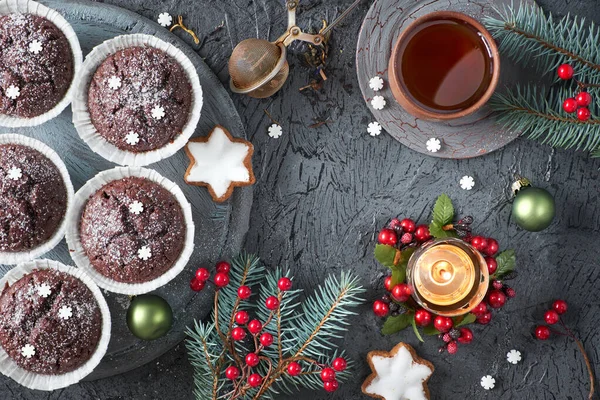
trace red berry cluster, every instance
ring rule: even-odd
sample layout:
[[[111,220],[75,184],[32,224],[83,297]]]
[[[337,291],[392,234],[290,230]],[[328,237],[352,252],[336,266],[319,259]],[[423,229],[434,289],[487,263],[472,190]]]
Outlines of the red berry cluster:
[[[583,90],[586,85],[578,83],[582,90],[573,97],[565,99],[562,106],[564,111],[568,113],[577,113],[577,118],[581,121],[586,121],[590,119],[591,113],[588,107],[591,103],[592,97],[587,91]],[[574,72],[573,67],[567,64],[563,64],[558,67],[557,73],[560,79],[565,80],[569,80],[573,78]]]
[[[545,322],[549,325],[553,325],[559,322],[564,326],[559,316],[565,314],[568,308],[566,301],[562,300],[556,300],[552,305],[551,309],[547,310],[544,315]],[[551,329],[546,325],[540,325],[535,328],[534,334],[536,338],[540,340],[546,340],[550,337],[551,333]],[[556,332],[554,333],[565,334],[561,332]]]
[[[428,225],[416,225],[414,221],[408,218],[404,219],[393,218],[388,224],[386,228],[382,229],[379,233],[378,238],[378,242],[385,245],[396,246],[400,248],[410,246],[415,247],[419,244],[428,240],[431,238]]]
[[[231,267],[230,263],[223,261],[221,261],[216,264],[215,268],[216,272],[214,278],[214,284],[219,288],[225,287],[230,283],[229,274]],[[192,290],[197,292],[203,290],[205,286],[211,275],[209,271],[205,268],[197,268],[194,278],[190,282],[190,287]]]

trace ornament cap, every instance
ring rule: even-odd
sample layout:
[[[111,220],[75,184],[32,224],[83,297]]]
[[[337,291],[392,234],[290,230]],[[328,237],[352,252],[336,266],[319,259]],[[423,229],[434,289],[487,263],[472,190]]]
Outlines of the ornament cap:
[[[516,176],[516,180],[512,183],[511,188],[513,195],[515,195],[523,188],[532,186],[531,185],[531,181],[527,178],[519,176]]]

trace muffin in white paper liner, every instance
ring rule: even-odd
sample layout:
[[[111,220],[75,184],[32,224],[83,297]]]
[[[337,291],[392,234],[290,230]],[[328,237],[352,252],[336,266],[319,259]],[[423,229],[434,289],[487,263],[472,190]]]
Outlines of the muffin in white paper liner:
[[[80,137],[92,150],[111,162],[126,166],[145,166],[169,157],[185,146],[195,130],[199,121],[203,102],[203,94],[196,68],[185,54],[176,47],[153,36],[142,34],[130,34],[116,37],[97,46],[88,54],[76,79],[77,85],[72,104],[73,114],[73,122]],[[90,83],[97,69],[103,61],[120,50],[132,47],[146,47],[148,46],[161,50],[177,61],[181,65],[187,76],[192,89],[192,105],[188,121],[180,134],[175,137],[173,141],[158,149],[139,153],[123,150],[108,141],[98,133],[91,120],[88,108],[88,93]]]
[[[53,23],[58,29],[62,31],[69,43],[73,56],[73,66],[74,70],[71,84],[62,100],[58,103],[50,110],[36,117],[30,118],[23,118],[16,116],[0,114],[0,126],[9,127],[28,127],[40,125],[58,116],[71,103],[74,93],[76,85],[78,73],[81,67],[83,60],[82,50],[77,36],[72,27],[63,16],[56,11],[49,8],[37,2],[30,0],[0,0],[0,15],[14,14],[18,13],[35,15],[45,18]]]
[[[108,306],[99,288],[89,276],[81,269],[64,265],[58,262],[50,260],[36,260],[20,264],[7,273],[0,281],[0,287],[4,288],[7,283],[11,285],[34,270],[51,269],[63,272],[73,276],[78,279],[89,288],[97,302],[102,316],[101,337],[91,358],[78,368],[68,373],[57,375],[48,375],[33,373],[22,368],[0,347],[0,373],[11,378],[18,383],[30,389],[50,391],[66,387],[78,382],[91,373],[101,361],[105,354],[110,340],[111,328],[111,318]]]
[[[67,218],[68,224],[66,239],[72,258],[77,266],[82,269],[102,288],[115,293],[130,295],[140,295],[154,290],[166,284],[176,277],[185,267],[193,252],[195,227],[193,222],[191,207],[184,194],[176,184],[162,176],[154,170],[138,167],[118,167],[99,173],[85,184],[75,195],[73,205]],[[98,272],[91,263],[84,250],[81,242],[80,233],[81,216],[89,198],[108,183],[127,177],[137,177],[146,178],[162,186],[174,196],[180,205],[184,216],[186,237],[181,253],[171,268],[162,275],[150,281],[141,283],[125,283],[114,280]]]
[[[74,190],[67,168],[62,160],[55,151],[45,144],[38,140],[26,136],[15,134],[0,134],[0,145],[9,144],[14,144],[26,146],[35,149],[48,158],[57,168],[64,182],[67,194],[67,207],[61,223],[59,227],[53,235],[44,243],[28,251],[14,252],[4,251],[0,251],[0,264],[12,265],[31,260],[40,257],[55,247],[64,238],[67,222],[67,217],[73,201],[74,194]]]

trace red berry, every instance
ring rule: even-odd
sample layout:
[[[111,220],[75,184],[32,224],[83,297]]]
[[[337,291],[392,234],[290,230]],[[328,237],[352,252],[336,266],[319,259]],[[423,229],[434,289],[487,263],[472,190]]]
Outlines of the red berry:
[[[494,289],[501,290],[503,287],[503,283],[501,281],[495,280],[492,283],[492,287],[493,285]]]
[[[345,359],[340,357],[337,358],[333,360],[332,366],[334,370],[340,372],[344,371],[347,367],[347,363]]]
[[[327,367],[322,370],[320,375],[321,379],[323,382],[327,382],[335,380],[336,376],[336,372],[331,368]]]
[[[249,314],[245,311],[240,311],[236,313],[235,318],[235,322],[239,325],[245,325],[249,320]]]
[[[461,334],[457,341],[462,344],[467,344],[471,343],[473,339],[473,335],[472,331],[468,328],[460,328],[460,332]]]
[[[262,345],[262,346],[267,347],[271,346],[273,343],[273,336],[269,333],[264,333],[260,336],[259,340]]]
[[[478,236],[473,236],[471,240],[471,245],[477,250],[481,252],[483,252],[487,247],[487,241],[484,237]]]
[[[516,295],[516,293],[514,289],[509,287],[508,286],[505,290],[505,294],[510,298],[514,298]]]
[[[485,257],[485,260],[487,264],[489,274],[491,275],[495,273],[497,269],[497,263],[494,257]]]
[[[208,270],[205,268],[198,268],[195,275],[196,279],[200,280],[201,281],[205,281],[209,279],[210,278],[210,274]]]
[[[386,245],[390,245],[393,246],[397,244],[397,240],[398,240],[396,232],[391,229],[385,228],[380,231],[378,238],[379,243]]]
[[[230,366],[226,369],[225,373],[227,378],[231,380],[236,380],[239,376],[240,372],[238,368],[234,366]]]
[[[420,225],[416,227],[416,229],[414,235],[418,242],[423,242],[431,238],[431,233],[430,235],[429,227],[426,225]]]
[[[535,331],[535,335],[537,339],[542,340],[547,340],[550,336],[551,331],[550,330],[547,326],[541,325],[536,327]]]
[[[219,287],[220,288],[224,287],[228,285],[230,281],[229,277],[226,273],[220,272],[215,275],[214,280],[215,285]]]
[[[485,314],[487,311],[487,305],[484,303],[486,302],[482,302],[480,303],[471,310],[471,312],[477,316]]]
[[[192,290],[197,292],[203,290],[203,289],[205,286],[205,281],[195,278],[190,281],[190,287]]]
[[[251,291],[250,287],[244,285],[239,287],[237,292],[240,299],[245,300],[249,299],[251,295]]]
[[[413,239],[413,235],[412,234],[407,232],[402,235],[401,240],[400,240],[402,244],[409,244],[411,243]]]
[[[434,327],[439,331],[443,333],[445,333],[449,331],[453,326],[453,322],[451,318],[442,316],[437,316],[434,320]]]
[[[243,340],[246,336],[246,333],[244,329],[240,327],[234,327],[231,332],[231,336],[235,341],[239,341]]]
[[[397,230],[401,228],[401,222],[398,218],[394,218],[392,219],[391,219],[388,225],[389,228],[392,229]]]
[[[568,113],[572,113],[576,111],[578,107],[577,102],[575,99],[571,98],[566,98],[568,99],[565,99],[562,106],[564,111]]]
[[[376,300],[373,304],[373,311],[377,317],[385,317],[389,312],[389,305],[380,300]]]
[[[263,378],[258,374],[256,373],[252,374],[248,377],[248,384],[252,387],[257,387],[261,385],[262,383]]]
[[[248,366],[253,367],[257,366],[259,364],[260,360],[257,354],[253,353],[249,353],[245,358],[245,362]]]
[[[454,354],[458,351],[458,347],[456,342],[454,341],[450,341],[447,346],[447,350],[449,354]]]
[[[415,231],[416,227],[415,223],[413,220],[406,218],[408,219],[403,219],[400,223],[400,225],[406,233],[407,232],[412,233]]]
[[[492,290],[488,295],[488,304],[493,308],[499,308],[503,307],[506,301],[506,297],[502,291],[498,290]]]
[[[395,300],[399,302],[406,302],[409,298],[412,292],[412,290],[410,286],[404,283],[402,283],[397,285],[392,288],[391,295],[394,299]]]
[[[385,288],[388,292],[391,291],[391,286],[392,278],[393,277],[389,276],[385,278],[384,282],[384,286]]]
[[[442,340],[446,343],[448,343],[452,341],[452,339],[448,333],[444,333],[442,336]]]
[[[415,313],[414,319],[415,318],[416,325],[423,327],[427,326],[431,324],[432,317],[431,313],[426,310],[422,309],[418,309]]]
[[[577,118],[581,121],[586,121],[590,119],[591,115],[591,113],[589,109],[585,107],[582,107],[577,110]]]
[[[559,320],[559,315],[556,311],[552,310],[548,310],[544,315],[544,319],[547,324],[551,325],[556,324]]]
[[[229,274],[231,266],[228,262],[222,261],[221,261],[216,264],[216,271],[222,273]]]
[[[478,315],[476,321],[480,324],[485,325],[489,323],[491,321],[492,317],[492,313],[488,311],[488,312],[483,313],[485,314]]]
[[[301,373],[302,369],[302,368],[299,363],[295,362],[290,362],[292,363],[288,364],[287,371],[290,376],[297,376]]]
[[[330,381],[324,382],[324,388],[326,392],[332,393],[336,391],[338,389],[339,385],[338,381],[337,380],[334,380]]]
[[[568,307],[566,301],[562,300],[557,300],[553,303],[552,308],[560,315],[561,315],[567,312]]]
[[[265,302],[266,308],[270,310],[274,310],[278,308],[280,303],[277,297],[273,296],[271,296],[267,298]]]
[[[583,92],[578,93],[574,100],[576,100],[578,105],[583,107],[587,107],[591,103],[592,99],[591,95],[587,92],[583,91]]]
[[[489,256],[493,256],[497,253],[499,249],[499,245],[497,241],[496,240],[492,238],[488,238],[487,241],[487,246],[485,250],[484,251],[485,254]]]
[[[289,291],[292,287],[292,280],[286,277],[281,277],[278,282],[278,286],[279,290],[284,291]]]
[[[557,72],[560,79],[567,80],[571,79],[573,76],[574,72],[573,67],[568,64],[561,64],[558,68]]]
[[[248,330],[253,334],[258,334],[262,329],[262,323],[258,320],[255,319],[255,320],[250,321],[247,326]]]

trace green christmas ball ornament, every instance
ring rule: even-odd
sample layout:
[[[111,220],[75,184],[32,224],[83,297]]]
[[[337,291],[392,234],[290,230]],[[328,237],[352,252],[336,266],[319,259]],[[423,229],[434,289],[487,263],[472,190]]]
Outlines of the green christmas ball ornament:
[[[163,336],[171,329],[173,321],[173,314],[170,305],[160,296],[147,294],[134,297],[129,307],[126,318],[129,330],[137,337],[144,340],[154,340]]]
[[[555,202],[554,198],[549,192],[542,188],[532,187],[530,183],[527,179],[523,178],[513,184],[513,191],[515,194],[512,210],[512,214],[515,221],[520,227],[528,231],[537,232],[547,228],[553,221],[555,214]]]

